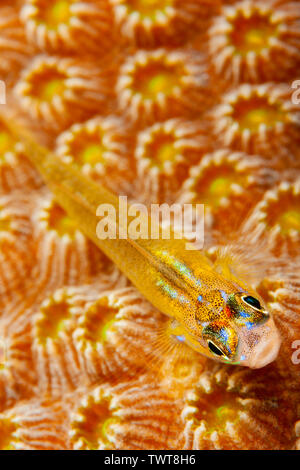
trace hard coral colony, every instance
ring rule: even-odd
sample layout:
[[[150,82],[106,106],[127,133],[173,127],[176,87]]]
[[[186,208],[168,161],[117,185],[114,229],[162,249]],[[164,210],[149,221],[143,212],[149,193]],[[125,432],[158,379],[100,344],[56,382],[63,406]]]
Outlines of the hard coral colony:
[[[145,203],[205,203],[205,253],[217,265],[232,251],[237,269],[245,274],[272,313],[283,342],[276,360],[262,369],[252,370],[233,365],[217,364],[183,344],[165,342],[172,328],[168,319],[145,300],[110,260],[89,241],[53,197],[27,159],[21,144],[14,139],[8,127],[0,121],[0,449],[300,449],[300,362],[296,350],[300,337],[300,107],[291,84],[300,78],[300,1],[280,0],[152,0],[0,0],[0,79],[6,83],[7,102],[40,142],[48,145],[65,164],[74,164],[84,174],[118,194],[127,194],[130,199]]]

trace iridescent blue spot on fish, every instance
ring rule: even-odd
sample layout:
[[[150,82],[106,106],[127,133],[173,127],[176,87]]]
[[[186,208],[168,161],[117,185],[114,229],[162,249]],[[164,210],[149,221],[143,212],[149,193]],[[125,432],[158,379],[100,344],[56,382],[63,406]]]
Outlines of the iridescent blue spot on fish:
[[[183,342],[185,342],[185,336],[183,335],[177,335],[176,337],[178,341]]]
[[[231,354],[232,351],[231,350],[228,345],[228,341],[229,337],[228,333],[223,327],[220,331],[220,334],[223,339],[225,345],[226,345],[228,353]]]
[[[248,313],[244,311],[241,311],[239,312],[241,317],[246,318],[250,318],[251,315]]]
[[[228,333],[223,327],[220,331],[220,334],[224,339],[226,342],[228,339]]]
[[[224,301],[227,302],[228,295],[224,292],[226,291],[220,290],[220,293]]]

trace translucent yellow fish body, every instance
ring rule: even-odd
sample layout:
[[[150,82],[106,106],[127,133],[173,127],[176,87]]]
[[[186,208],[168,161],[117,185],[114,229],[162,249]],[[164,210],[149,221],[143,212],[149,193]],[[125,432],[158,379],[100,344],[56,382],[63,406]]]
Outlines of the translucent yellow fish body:
[[[217,270],[213,264],[199,251],[187,250],[186,240],[176,239],[140,239],[120,238],[120,232],[126,229],[120,220],[116,238],[99,239],[97,232],[99,218],[96,214],[99,205],[108,204],[114,208],[118,219],[119,213],[119,199],[109,191],[87,178],[74,166],[65,164],[45,148],[38,145],[22,128],[17,128],[8,122],[8,126],[23,142],[27,155],[41,173],[50,189],[54,192],[59,203],[76,222],[80,230],[84,233],[116,264],[147,299],[162,312],[171,317],[171,332],[177,340],[187,344],[200,353],[223,362],[239,364],[255,368],[264,366],[276,357],[280,343],[279,337],[272,318],[262,305],[262,301],[257,299],[257,295],[230,271],[225,265]]]

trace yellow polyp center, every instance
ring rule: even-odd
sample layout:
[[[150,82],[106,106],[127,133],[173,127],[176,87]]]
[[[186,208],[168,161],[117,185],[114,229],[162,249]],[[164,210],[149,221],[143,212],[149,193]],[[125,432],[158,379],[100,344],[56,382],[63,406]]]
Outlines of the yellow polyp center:
[[[53,229],[57,232],[59,236],[68,235],[71,237],[73,237],[77,229],[76,223],[66,213],[61,207],[56,204],[54,204],[47,210],[47,214],[46,218],[49,229]]]
[[[298,232],[300,232],[300,207],[298,210],[294,209],[289,210],[285,212],[279,217],[278,222],[281,228],[282,233],[285,234],[289,233],[289,231],[294,230]]]
[[[10,450],[14,449],[12,442],[14,440],[14,436],[13,435],[17,429],[17,424],[13,423],[11,419],[1,419],[0,422],[0,450]]]
[[[113,331],[117,322],[116,315],[118,312],[118,310],[110,307],[104,302],[102,303],[100,302],[95,305],[91,307],[87,314],[87,319],[85,325],[85,338],[89,341],[95,346],[99,343],[103,343],[107,341],[109,332]]]
[[[30,89],[28,94],[33,96],[42,101],[51,102],[55,96],[62,96],[66,89],[66,85],[65,81],[67,77],[66,75],[58,71],[54,67],[48,66],[50,67],[45,66],[42,70],[37,71],[37,73],[32,76],[30,83]]]
[[[232,183],[229,178],[221,177],[214,179],[209,188],[209,191],[212,196],[217,198],[221,198],[229,195],[231,191],[230,187]]]
[[[147,83],[145,87],[149,94],[155,95],[159,93],[165,93],[167,92],[170,85],[170,76],[167,75],[169,74],[162,74],[154,77]]]
[[[108,444],[110,441],[111,425],[119,421],[117,417],[112,417],[113,411],[110,410],[110,401],[107,399],[102,399],[100,403],[94,403],[89,406],[91,407],[86,408],[82,411],[83,421],[76,423],[77,431],[77,437],[83,440],[87,448],[91,450],[93,449],[97,449],[101,443]]]
[[[64,0],[56,2],[48,8],[41,9],[41,13],[44,24],[45,22],[49,28],[56,29],[60,24],[67,23],[70,19],[71,16],[70,5],[73,1]]]
[[[233,117],[239,124],[241,130],[248,129],[252,132],[257,132],[261,124],[263,124],[270,128],[274,127],[277,123],[286,121],[284,112],[281,110],[279,105],[268,103],[267,98],[253,97],[249,99],[242,99],[234,105]]]
[[[146,156],[151,160],[152,164],[161,167],[167,162],[169,161],[171,162],[175,160],[178,154],[178,150],[174,147],[174,139],[171,135],[167,135],[161,134],[163,135],[158,135],[154,137],[154,141],[149,145],[146,151]]]
[[[260,47],[264,46],[265,42],[265,37],[264,32],[258,29],[252,29],[245,34],[245,40],[246,44],[247,44],[254,49],[258,47]]]
[[[103,152],[103,148],[99,145],[94,144],[96,145],[91,145],[86,148],[82,153],[81,155],[81,159],[82,163],[86,163],[91,165],[93,166],[98,163],[103,161],[103,156],[102,158]]]
[[[159,148],[157,154],[157,160],[162,163],[169,161],[173,161],[177,154],[177,153],[172,144],[168,144],[166,143]]]
[[[84,128],[80,133],[75,135],[74,138],[69,145],[70,147],[68,154],[72,155],[74,159],[74,163],[80,167],[83,165],[88,164],[93,167],[99,163],[105,165],[106,161],[104,154],[108,149],[106,147],[103,143],[103,132],[99,129],[92,134],[87,132]]]
[[[43,318],[39,320],[37,327],[38,331],[38,336],[41,341],[45,343],[48,338],[55,340],[59,338],[59,333],[63,331],[66,327],[66,321],[70,317],[69,306],[67,302],[63,301],[58,303],[54,302],[49,305],[42,310]]]
[[[0,131],[0,157],[4,155],[7,152],[12,150],[14,145],[14,142],[12,138],[8,133],[4,131]]]
[[[248,113],[245,120],[244,121],[244,127],[253,128],[257,128],[268,119],[269,115],[269,113],[267,109],[261,109],[257,110],[253,110]]]
[[[171,95],[175,86],[178,85],[178,77],[182,74],[178,75],[178,71],[176,66],[170,66],[162,64],[157,63],[141,67],[136,71],[134,79],[133,88],[135,91],[141,93],[145,99],[155,99],[158,93],[161,93],[167,96]]]
[[[116,320],[114,319],[110,319],[112,320],[107,321],[103,327],[99,332],[98,337],[101,342],[105,342],[107,340],[108,334],[109,332],[113,330],[116,323]]]
[[[56,80],[53,80],[48,83],[46,83],[41,91],[41,99],[45,101],[52,101],[53,98],[58,95],[58,96],[63,94],[65,90],[65,85],[63,80],[59,79],[54,79]]]
[[[235,410],[229,406],[223,405],[216,410],[216,413],[218,420],[222,423],[229,421],[232,421],[236,419],[236,410]]]
[[[245,182],[243,176],[237,173],[233,167],[226,166],[216,167],[212,167],[207,169],[204,175],[200,179],[196,179],[193,186],[194,186],[193,190],[195,193],[195,198],[197,202],[214,207],[218,206],[223,198],[228,198],[232,192],[232,184],[234,183],[243,186]]]
[[[147,17],[154,20],[157,12],[164,12],[167,7],[173,5],[173,0],[161,0],[163,1],[157,0],[129,0],[127,1],[129,13],[138,12],[143,18]]]
[[[262,15],[258,12],[254,12],[249,18],[239,15],[233,20],[229,20],[232,25],[232,30],[229,34],[229,41],[235,46],[236,52],[243,55],[252,52],[258,53],[269,46],[269,41],[271,37],[277,37],[277,26],[271,22],[271,19],[269,15]]]
[[[216,390],[209,394],[203,393],[196,402],[190,404],[196,408],[197,408],[197,412],[193,415],[197,426],[202,420],[206,423],[207,429],[207,433],[210,434],[215,431],[223,430],[228,422],[235,423],[239,420],[238,414],[242,407],[236,399],[235,395],[225,391],[226,390]]]

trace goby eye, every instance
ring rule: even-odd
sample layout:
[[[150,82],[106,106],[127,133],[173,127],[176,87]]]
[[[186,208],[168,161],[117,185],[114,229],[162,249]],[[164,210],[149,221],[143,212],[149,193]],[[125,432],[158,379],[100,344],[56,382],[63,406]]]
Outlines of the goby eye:
[[[220,356],[224,356],[224,354],[213,342],[209,341],[208,342],[208,347],[212,353],[213,352],[215,355]]]
[[[243,298],[242,296],[242,301],[248,305],[249,305],[254,308],[258,310],[262,310],[262,307],[259,301],[259,300],[252,296],[244,296]]]

